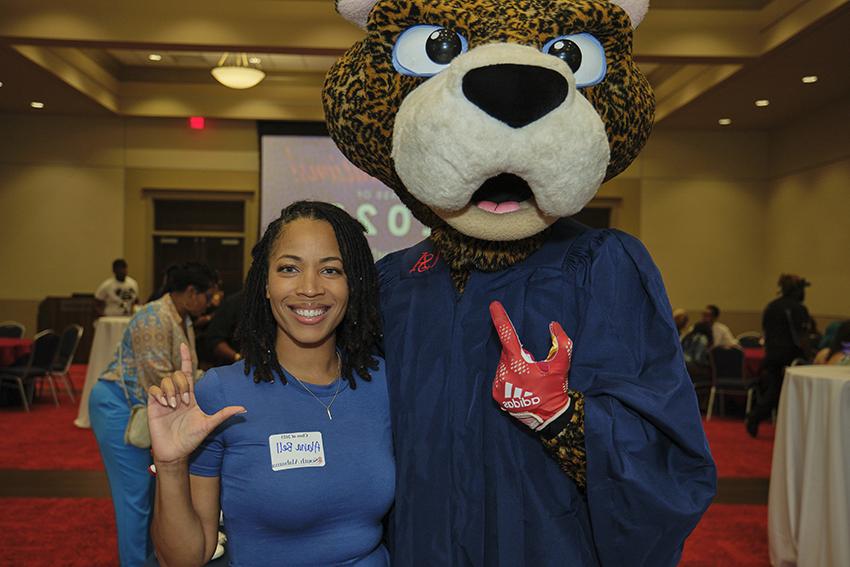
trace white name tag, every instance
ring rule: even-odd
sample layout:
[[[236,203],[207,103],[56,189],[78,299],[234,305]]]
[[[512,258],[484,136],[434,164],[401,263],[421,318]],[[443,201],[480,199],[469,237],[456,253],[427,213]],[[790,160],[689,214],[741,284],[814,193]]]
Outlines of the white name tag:
[[[322,436],[321,432],[298,432],[292,433],[273,434],[269,438],[272,470],[278,471],[296,468],[315,467],[325,467],[325,457]]]

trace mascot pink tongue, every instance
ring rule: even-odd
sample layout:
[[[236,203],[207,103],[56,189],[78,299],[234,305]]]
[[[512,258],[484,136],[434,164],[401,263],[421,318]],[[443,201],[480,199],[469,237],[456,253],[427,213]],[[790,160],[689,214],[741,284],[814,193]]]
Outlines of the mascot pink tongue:
[[[477,207],[486,211],[497,214],[509,213],[517,211],[520,209],[519,203],[515,201],[508,201],[497,203],[490,201],[481,201],[477,203]]]
[[[653,124],[654,98],[631,55],[632,33],[647,13],[648,0],[338,0],[339,13],[365,30],[365,36],[329,70],[323,95],[329,133],[349,160],[394,190],[411,212],[433,232],[417,246],[385,256],[379,263],[385,347],[393,421],[397,473],[396,498],[389,534],[393,564],[500,566],[536,565],[674,566],[678,563],[683,543],[714,496],[716,476],[660,274],[642,243],[621,231],[589,229],[569,219],[592,199],[601,184],[624,170],[641,151]]]

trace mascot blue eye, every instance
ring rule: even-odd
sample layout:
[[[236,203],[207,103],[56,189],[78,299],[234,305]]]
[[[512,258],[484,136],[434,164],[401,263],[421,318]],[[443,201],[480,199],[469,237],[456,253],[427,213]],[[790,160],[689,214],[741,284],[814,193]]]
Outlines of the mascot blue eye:
[[[607,71],[607,66],[604,49],[601,44],[593,35],[585,33],[561,36],[548,41],[541,50],[545,53],[560,58],[568,65],[573,72],[576,80],[576,86],[580,88],[595,85],[603,80]]]
[[[468,44],[464,37],[449,29],[431,25],[416,25],[405,30],[398,38],[393,49],[393,65],[398,72],[405,75],[413,76],[430,77],[445,69],[454,58],[468,50]]]

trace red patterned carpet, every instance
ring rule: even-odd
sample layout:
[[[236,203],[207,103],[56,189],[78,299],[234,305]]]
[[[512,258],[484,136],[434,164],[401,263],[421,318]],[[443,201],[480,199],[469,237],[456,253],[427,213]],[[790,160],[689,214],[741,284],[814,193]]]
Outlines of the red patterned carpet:
[[[14,498],[0,498],[0,566],[117,566],[117,553],[111,501],[106,498]],[[35,470],[103,470],[92,430],[80,430],[72,424],[78,406],[62,394],[60,408],[55,408],[47,395],[28,414],[16,407],[0,407],[0,428],[8,434],[0,436],[0,469]],[[684,567],[769,567],[767,544],[767,505],[733,504],[713,504],[687,542],[680,565]],[[713,418],[711,422],[703,422],[721,478],[769,478],[774,431],[771,424],[763,424],[758,439],[752,440],[745,434],[742,419]],[[85,365],[74,368],[73,378],[79,392],[85,375]]]
[[[718,477],[731,478],[735,477],[756,478],[768,478],[770,474],[775,427],[769,422],[762,423],[759,429],[759,436],[755,439],[750,438],[746,433],[742,419],[728,419],[715,417],[710,421],[703,423],[718,470]]]
[[[715,503],[708,510],[686,543],[680,567],[770,567],[767,536],[767,505],[721,504]],[[711,421],[702,421],[718,471],[718,478],[769,478],[770,473],[775,427],[768,422],[761,425],[758,438],[752,439],[746,434],[742,418],[732,419],[714,417]]]
[[[60,407],[54,406],[50,395],[46,389],[27,414],[20,406],[0,407],[0,430],[7,434],[0,436],[0,469],[43,470],[104,470],[93,433],[90,429],[80,429],[73,425],[78,410],[79,396],[85,376],[86,365],[73,365],[71,377],[75,385],[76,401],[72,402],[61,387],[57,387]]]
[[[767,538],[767,505],[713,504],[706,513],[698,526],[686,543],[680,567],[770,567]]]
[[[85,498],[4,498],[0,503],[0,566],[31,567],[114,567],[118,565],[118,554],[115,536],[115,525],[111,499]]]

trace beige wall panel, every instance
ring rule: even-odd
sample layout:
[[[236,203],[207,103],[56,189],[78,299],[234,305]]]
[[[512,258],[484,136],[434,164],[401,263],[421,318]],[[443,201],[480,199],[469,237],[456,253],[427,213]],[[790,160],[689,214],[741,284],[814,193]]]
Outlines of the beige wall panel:
[[[93,167],[121,167],[124,163],[124,128],[122,119],[109,117],[77,117],[53,115],[8,114],[0,116],[0,163],[33,164],[62,164]]]
[[[765,260],[763,254],[764,237],[761,222],[766,189],[763,182],[753,181],[693,180],[681,179],[645,179],[642,186],[641,237],[662,273],[673,306],[696,310],[711,302],[728,311],[748,311],[757,309],[766,301],[761,284]]]
[[[251,121],[208,120],[205,130],[192,130],[185,119],[151,119],[127,119],[126,153],[127,167],[143,169],[190,170],[210,171],[215,170],[246,171],[257,172],[259,168],[259,145],[256,123]]]
[[[25,338],[32,338],[37,331],[37,314],[40,301],[34,300],[26,300],[0,299],[0,321],[14,320],[26,326]]]
[[[0,279],[0,299],[41,299],[48,295],[66,295],[76,292],[93,292],[99,283],[110,274],[111,261],[123,254],[123,169],[52,166],[20,166],[0,165],[0,260],[0,265],[7,267],[6,276]]]
[[[773,190],[766,227],[768,241],[766,270],[773,289],[778,275],[783,272],[799,273],[814,283],[807,293],[807,304],[814,315],[850,317],[850,278],[845,260],[850,242],[850,217],[847,212],[850,201],[850,158],[824,166],[780,178],[772,182]]]
[[[766,134],[754,132],[717,132],[656,129],[638,161],[629,171],[639,171],[641,179],[640,236],[661,270],[672,305],[699,312],[706,303],[715,303],[728,313],[742,312],[742,321],[735,325],[746,331],[752,321],[751,313],[760,310],[765,302],[762,271],[765,263],[762,253],[764,238],[762,227],[764,202],[767,197],[767,184],[763,179],[768,158]]]
[[[640,170],[643,178],[712,179],[758,180],[764,178],[768,163],[767,133],[755,132],[731,132],[668,130],[659,128],[653,132],[641,156]]]

